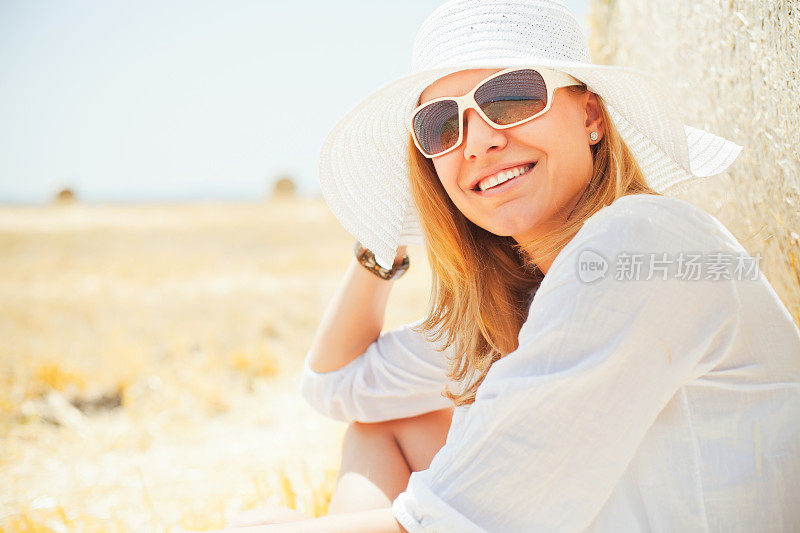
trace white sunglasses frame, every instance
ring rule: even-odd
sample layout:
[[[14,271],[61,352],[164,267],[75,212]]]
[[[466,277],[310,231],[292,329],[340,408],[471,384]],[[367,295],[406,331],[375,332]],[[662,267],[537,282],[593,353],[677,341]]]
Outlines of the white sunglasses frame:
[[[584,83],[564,72],[537,66],[515,66],[497,72],[485,78],[479,82],[466,94],[462,96],[446,96],[435,98],[416,107],[411,114],[409,122],[409,129],[414,143],[421,154],[428,159],[442,156],[457,148],[462,144],[464,136],[464,115],[467,109],[473,109],[480,115],[482,119],[495,129],[506,129],[526,123],[542,115],[550,109],[553,99],[553,95],[556,89],[568,86],[584,85]],[[510,124],[500,125],[489,119],[474,99],[475,92],[487,82],[497,77],[518,70],[535,70],[542,76],[547,92],[547,102],[545,108],[533,115],[524,119]],[[459,135],[458,139],[452,147],[433,155],[429,155],[420,147],[414,128],[414,118],[420,110],[438,101],[455,101],[458,107]]]

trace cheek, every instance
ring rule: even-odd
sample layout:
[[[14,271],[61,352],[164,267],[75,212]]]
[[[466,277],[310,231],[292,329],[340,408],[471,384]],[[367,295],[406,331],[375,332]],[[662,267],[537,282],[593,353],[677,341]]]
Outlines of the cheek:
[[[452,198],[457,191],[458,173],[460,169],[458,160],[449,156],[452,154],[448,154],[438,158],[434,158],[433,164],[439,179],[447,193]]]
[[[527,130],[522,130],[519,137],[521,142],[537,148],[542,151],[547,159],[547,167],[552,179],[559,180],[584,174],[587,164],[591,169],[591,158],[588,148],[588,142],[584,137],[584,130],[577,125],[569,121],[564,116],[565,120],[551,120],[546,123],[521,125],[521,128],[529,127]],[[587,161],[586,154],[589,154]]]

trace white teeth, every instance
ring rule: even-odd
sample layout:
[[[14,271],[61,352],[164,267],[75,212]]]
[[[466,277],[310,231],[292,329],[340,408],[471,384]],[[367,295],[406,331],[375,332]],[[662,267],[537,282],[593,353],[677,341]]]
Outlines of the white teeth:
[[[484,191],[528,171],[535,165],[533,164],[527,164],[505,171],[498,172],[497,174],[489,178],[485,178],[480,182],[479,187],[481,191]]]

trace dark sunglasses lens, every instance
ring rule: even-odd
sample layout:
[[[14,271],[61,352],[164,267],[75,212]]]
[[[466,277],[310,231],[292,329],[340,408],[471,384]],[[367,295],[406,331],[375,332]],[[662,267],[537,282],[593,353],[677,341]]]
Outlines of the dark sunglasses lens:
[[[459,135],[458,107],[455,101],[449,100],[443,100],[434,103],[420,110],[413,118],[413,126],[416,138],[422,149],[429,155],[434,155],[451,147],[457,142]]]
[[[490,80],[477,89],[475,96],[475,100],[489,119],[500,125],[506,125],[526,119],[536,114],[547,106],[547,91],[545,83],[540,73],[532,69],[524,69],[507,73]]]

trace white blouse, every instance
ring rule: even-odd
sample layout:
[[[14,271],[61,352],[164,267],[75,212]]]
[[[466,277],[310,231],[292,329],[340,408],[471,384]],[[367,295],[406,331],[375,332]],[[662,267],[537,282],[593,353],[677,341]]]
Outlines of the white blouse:
[[[634,195],[623,197],[594,214],[557,256],[531,303],[517,349],[492,365],[471,406],[456,407],[447,439],[426,470],[411,473],[407,489],[392,502],[393,514],[409,532],[638,531],[799,531],[800,522],[800,331],[755,262],[718,219],[684,200],[662,196]],[[318,411],[337,420],[371,422],[411,416],[453,405],[441,395],[446,379],[446,356],[408,325],[382,334],[356,359],[334,372],[312,372],[306,356],[299,392]]]

